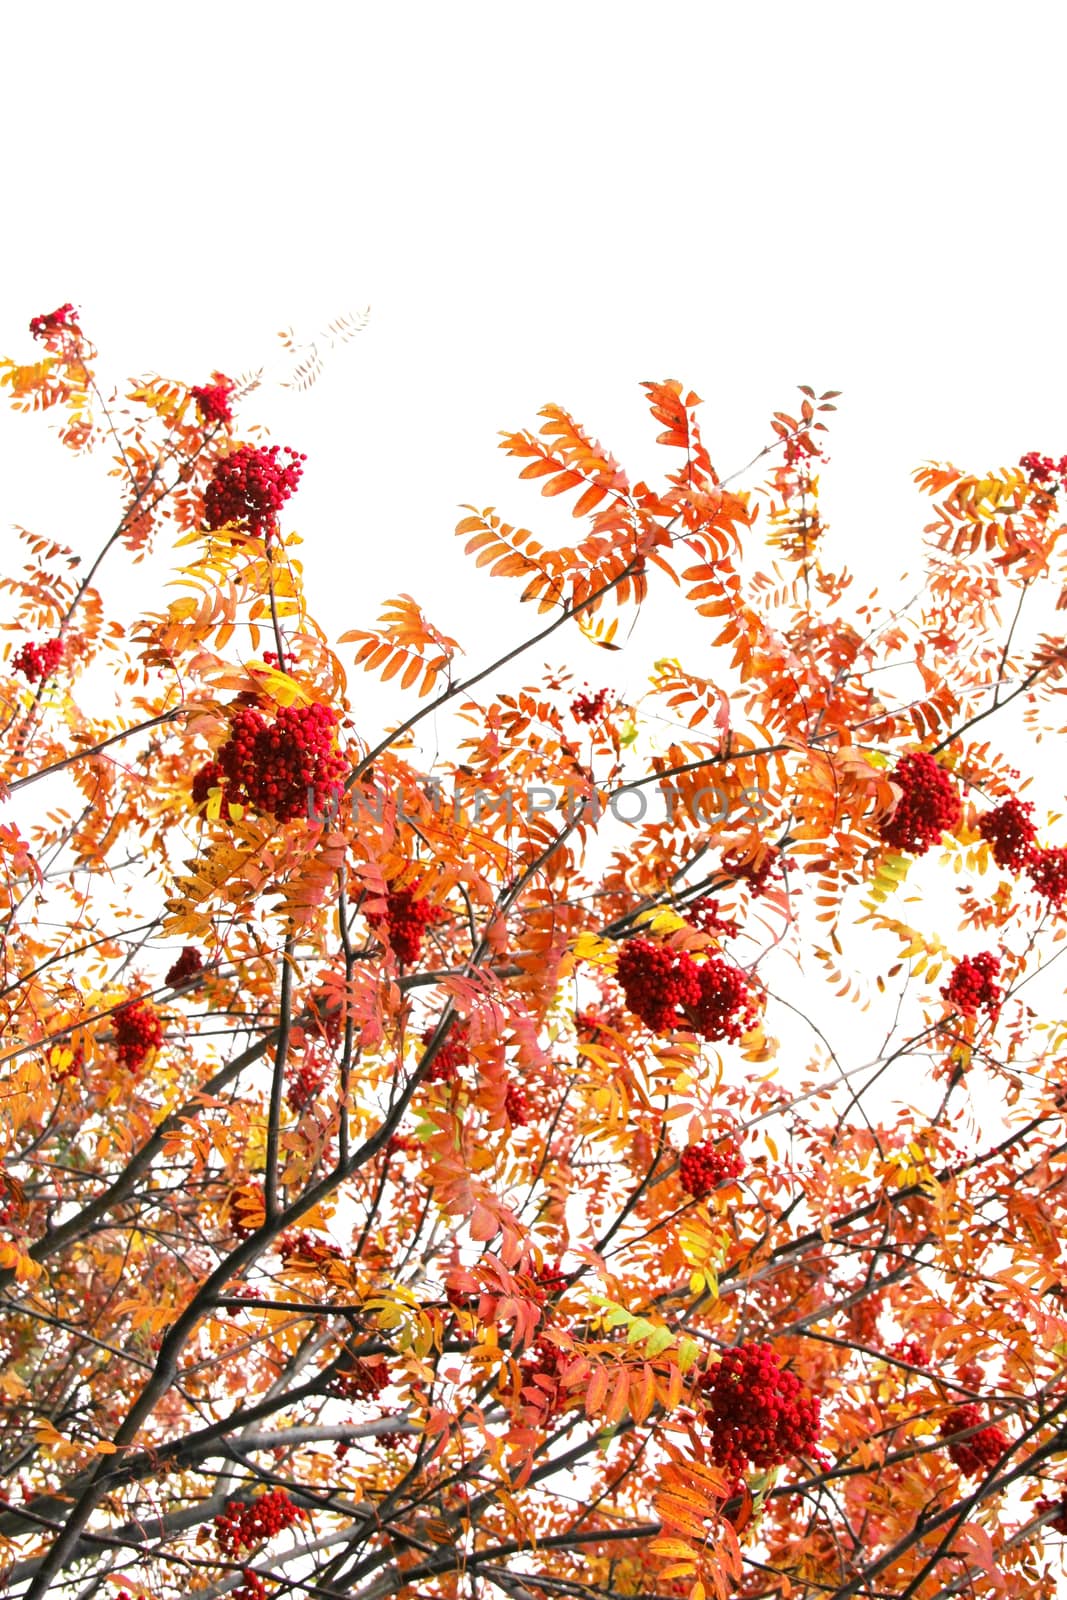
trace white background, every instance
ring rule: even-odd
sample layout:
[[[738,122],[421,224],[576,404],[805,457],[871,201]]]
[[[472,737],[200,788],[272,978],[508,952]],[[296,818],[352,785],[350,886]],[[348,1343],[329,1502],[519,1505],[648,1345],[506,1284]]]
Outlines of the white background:
[[[797,382],[844,390],[823,489],[838,551],[889,582],[912,559],[922,507],[908,473],[927,457],[975,470],[1015,461],[1023,450],[1064,451],[1061,88],[1065,13],[1042,5],[904,4],[444,5],[42,4],[8,8],[3,23],[6,241],[0,349],[29,360],[28,317],[72,299],[113,377],[153,370],[192,382],[278,360],[277,329],[310,336],[336,315],[371,304],[372,321],[305,398],[267,390],[246,413],[310,456],[298,504],[315,609],[331,632],[374,618],[381,598],[408,588],[473,652],[478,637],[515,628],[504,586],[462,567],[453,531],[459,502],[498,503],[508,519],[551,529],[553,511],[495,450],[497,430],[530,425],[546,400],[570,407],[639,478],[661,470],[638,381],[675,375],[705,397],[705,433],[720,472],[740,467],[765,440],[770,410],[792,407]],[[107,527],[108,504],[34,442],[44,426],[3,415],[4,525],[17,520],[90,550]]]

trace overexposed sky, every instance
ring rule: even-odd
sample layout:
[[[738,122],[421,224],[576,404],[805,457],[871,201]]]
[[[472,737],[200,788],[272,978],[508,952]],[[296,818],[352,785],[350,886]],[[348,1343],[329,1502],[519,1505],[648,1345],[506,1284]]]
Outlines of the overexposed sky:
[[[297,514],[323,622],[337,631],[374,616],[381,597],[409,588],[466,644],[474,630],[515,625],[497,613],[504,587],[459,565],[457,503],[498,504],[509,519],[552,530],[555,512],[495,449],[497,429],[530,425],[546,400],[569,406],[638,477],[660,468],[638,381],[676,375],[705,397],[705,435],[721,472],[742,465],[765,439],[768,412],[792,405],[796,383],[844,390],[824,479],[825,506],[851,563],[893,573],[913,552],[919,507],[908,473],[929,456],[976,468],[1067,447],[1062,391],[1061,80],[1066,15],[1047,5],[772,3],[506,5],[187,3],[176,9],[107,1],[92,8],[45,1],[5,11],[4,315],[0,348],[29,360],[28,317],[72,299],[115,376],[153,369],[191,382],[277,360],[276,329],[310,335],[337,314],[371,304],[372,321],[306,397],[265,390],[244,413],[309,455]],[[4,518],[89,543],[85,493],[72,528],[68,475],[29,446],[42,427],[0,417],[6,484]]]

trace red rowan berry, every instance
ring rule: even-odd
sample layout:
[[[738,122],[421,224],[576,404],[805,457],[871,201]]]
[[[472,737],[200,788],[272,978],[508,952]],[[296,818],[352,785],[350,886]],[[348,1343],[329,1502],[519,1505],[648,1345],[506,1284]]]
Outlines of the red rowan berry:
[[[152,1007],[144,1001],[128,1001],[113,1013],[116,1056],[120,1065],[136,1072],[153,1049],[158,1049],[163,1042],[164,1032],[161,1020]]]
[[[722,917],[719,912],[718,898],[706,896],[695,900],[681,908],[686,920],[700,931],[710,934],[720,934],[728,937],[735,936],[739,931],[739,925],[736,921]]]
[[[294,1505],[284,1489],[279,1488],[262,1495],[249,1502],[232,1501],[214,1519],[216,1538],[223,1553],[229,1556],[238,1556],[243,1549],[249,1549],[308,1516],[306,1511]]]
[[[212,374],[214,382],[208,385],[192,387],[189,392],[196,402],[201,420],[205,423],[230,423],[233,419],[232,413],[231,394],[235,387],[233,381],[217,372]]]
[[[519,1364],[519,1394],[528,1401],[537,1405],[546,1418],[563,1409],[568,1398],[567,1391],[562,1388],[560,1381],[568,1359],[566,1353],[551,1340],[540,1338],[535,1343],[532,1350]]]
[[[1034,808],[1033,803],[1013,796],[980,818],[976,829],[990,846],[994,859],[998,866],[1016,871],[1022,870],[1028,862],[1037,831],[1032,819]]]
[[[723,870],[728,872],[736,879],[746,882],[750,892],[755,897],[762,895],[771,876],[780,865],[781,859],[780,852],[772,848],[764,851],[758,862],[744,859],[742,852],[735,850],[726,852],[723,856],[721,864]]]
[[[749,1462],[760,1469],[786,1462],[792,1455],[811,1450],[817,1438],[820,1420],[820,1401],[807,1391],[791,1371],[780,1368],[776,1354],[769,1344],[740,1345],[724,1352],[722,1359],[701,1378],[699,1387],[708,1400],[705,1419],[711,1431],[710,1452],[715,1462],[739,1479]]]
[[[1056,847],[1032,851],[1025,870],[1036,892],[1056,908],[1061,907],[1067,894],[1067,848]]]
[[[890,1347],[890,1354],[912,1366],[921,1367],[927,1367],[929,1363],[929,1355],[924,1345],[918,1340],[902,1339]]]
[[[939,840],[943,832],[957,826],[962,816],[962,806],[956,784],[929,754],[915,753],[902,756],[891,776],[902,793],[891,815],[880,826],[881,839],[896,851],[922,855]]]
[[[290,460],[283,466],[279,459],[282,447],[276,445],[267,448],[242,445],[218,461],[213,477],[205,492],[205,525],[211,531],[231,525],[242,532],[268,539],[276,529],[279,510],[298,487],[306,455],[283,447]]]
[[[593,696],[583,694],[576,697],[571,706],[571,713],[575,720],[584,723],[591,723],[597,720],[604,712],[608,695],[608,689],[602,688]]]
[[[542,1297],[550,1298],[566,1290],[569,1286],[569,1275],[563,1271],[560,1262],[551,1265],[547,1264],[535,1272],[535,1280]]]
[[[468,1042],[469,1023],[463,1021],[453,1025],[447,1037],[436,1053],[424,1079],[426,1083],[441,1082],[452,1082],[456,1079],[459,1069],[469,1063],[470,1057]],[[421,1041],[424,1046],[429,1044],[436,1030],[432,1027],[422,1032]]]
[[[387,910],[383,913],[373,913],[368,917],[373,926],[382,929],[399,962],[404,965],[409,965],[419,958],[426,928],[441,918],[442,910],[427,899],[419,896],[419,885],[415,883],[407,889],[391,891],[387,896]]]
[[[627,940],[618,956],[616,975],[623,989],[627,1006],[651,1030],[661,1032],[686,1025],[680,1009],[698,1006],[701,999],[701,986],[697,965],[687,953],[674,950],[640,937]]]
[[[222,778],[221,770],[217,761],[211,760],[201,766],[194,775],[191,787],[191,793],[195,804],[199,806],[204,804],[208,800],[211,788],[220,786]]]
[[[241,705],[233,712],[229,739],[193,779],[192,793],[195,804],[204,804],[212,787],[222,786],[224,812],[228,803],[246,804],[283,822],[308,814],[312,805],[320,816],[336,794],[347,769],[344,758],[334,747],[337,711],[319,702],[279,708],[272,724],[257,706]]]
[[[973,1476],[998,1462],[1010,1444],[1010,1440],[999,1426],[985,1426],[965,1440],[959,1440],[948,1446],[948,1455],[964,1475]],[[982,1412],[976,1404],[967,1404],[951,1410],[942,1422],[940,1433],[943,1439],[976,1427],[982,1422]]]
[[[287,1267],[295,1260],[304,1260],[322,1266],[330,1261],[343,1260],[343,1250],[333,1242],[315,1235],[305,1230],[290,1229],[279,1238],[278,1249],[283,1265]]]
[[[1027,473],[1031,481],[1044,484],[1049,482],[1055,475],[1057,470],[1056,464],[1050,456],[1042,456],[1036,451],[1025,453],[1020,459],[1019,464]]]
[[[327,1068],[312,1051],[308,1051],[300,1065],[291,1074],[286,1091],[286,1104],[299,1116],[317,1100],[325,1085]]]
[[[695,1198],[700,1199],[724,1182],[740,1175],[746,1164],[736,1146],[729,1142],[718,1148],[710,1141],[688,1146],[680,1155],[679,1178],[682,1189]]]
[[[737,1040],[754,1027],[758,1016],[757,1003],[743,974],[719,956],[711,956],[698,966],[700,994],[697,1005],[684,1008],[694,1031],[709,1040]]]
[[[203,959],[198,949],[193,946],[185,946],[180,955],[167,972],[164,981],[170,987],[179,987],[203,971]]]
[[[949,982],[940,989],[941,996],[964,1016],[974,1016],[979,1008],[984,1008],[994,1020],[999,1011],[1002,990],[995,980],[1000,968],[999,958],[990,952],[983,952],[972,958],[964,957],[954,968]]]
[[[55,1082],[61,1083],[78,1077],[84,1065],[84,1047],[80,1044],[71,1047],[69,1040],[52,1046],[48,1054],[48,1064],[51,1076]],[[62,1057],[69,1048],[72,1060],[63,1065]]]
[[[389,1386],[391,1380],[388,1367],[384,1360],[365,1360],[347,1355],[328,1380],[327,1388],[330,1395],[343,1400],[352,1401],[364,1398],[372,1399]]]
[[[264,1296],[256,1289],[246,1284],[239,1284],[227,1291],[229,1297],[251,1302],[262,1301]],[[225,1311],[226,1315],[232,1318],[239,1316],[242,1308],[235,1306],[226,1306]]]
[[[513,1081],[508,1087],[504,1106],[506,1117],[513,1126],[527,1126],[533,1118],[533,1111],[526,1089]]]
[[[31,682],[47,679],[56,669],[62,659],[64,650],[63,641],[57,636],[41,644],[29,642],[23,645],[12,659],[12,670],[21,672]]]
[[[67,303],[50,313],[39,315],[30,320],[29,330],[33,338],[38,339],[64,331],[78,332],[75,309],[72,303]]]
[[[1047,1525],[1057,1532],[1067,1535],[1067,1494],[1054,1501],[1043,1497],[1036,1502],[1034,1510],[1040,1515],[1053,1510],[1056,1514],[1050,1518]]]

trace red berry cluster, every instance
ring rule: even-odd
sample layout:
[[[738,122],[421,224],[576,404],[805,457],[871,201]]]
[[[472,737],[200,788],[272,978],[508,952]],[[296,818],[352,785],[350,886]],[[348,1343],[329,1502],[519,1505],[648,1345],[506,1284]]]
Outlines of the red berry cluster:
[[[569,1285],[569,1274],[563,1271],[560,1262],[551,1265],[547,1264],[535,1273],[535,1280],[539,1290],[544,1298],[549,1298],[566,1290]]]
[[[1025,871],[1036,893],[1057,908],[1062,906],[1067,895],[1067,847],[1040,848],[1035,844],[1037,830],[1032,820],[1033,804],[1013,796],[980,819],[977,826],[982,837],[990,844],[995,861],[1001,867],[1016,871]]]
[[[419,885],[415,884],[408,888],[390,892],[387,896],[387,908],[385,913],[371,914],[369,920],[379,927],[384,926],[386,936],[399,962],[404,965],[412,964],[419,957],[426,928],[440,919],[441,910],[427,899],[419,897]]]
[[[266,665],[274,667],[281,671],[287,671],[287,667],[286,658],[273,651],[265,651],[263,654],[263,660]]]
[[[530,1096],[520,1083],[509,1083],[504,1101],[504,1113],[513,1128],[526,1128],[533,1120],[533,1107],[530,1103]]]
[[[1023,870],[1030,858],[1037,831],[1032,819],[1034,807],[1032,802],[1020,800],[1014,796],[981,817],[977,825],[978,832],[990,845],[994,859],[998,866],[1016,871]]]
[[[792,436],[786,440],[784,456],[785,465],[792,466],[799,462],[805,462],[810,459],[824,459],[818,446],[806,436]]]
[[[336,710],[319,702],[281,707],[271,725],[257,707],[241,706],[233,713],[230,737],[214,759],[200,768],[193,778],[192,793],[195,804],[204,804],[212,787],[223,786],[223,814],[230,803],[248,804],[285,822],[308,813],[311,805],[320,816],[346,773],[346,761],[333,745],[338,716]]]
[[[737,1040],[754,1027],[758,1016],[758,1008],[743,973],[719,956],[710,956],[699,966],[700,1000],[689,1017],[694,1030],[707,1040]]]
[[[134,1072],[139,1069],[152,1049],[156,1049],[162,1044],[164,1033],[162,1021],[152,1007],[144,1001],[131,1001],[118,1008],[113,1015],[116,1056],[120,1065]]]
[[[452,1082],[456,1079],[459,1069],[467,1065],[470,1059],[468,1039],[470,1026],[465,1020],[453,1025],[445,1041],[438,1050],[423,1080],[428,1083],[439,1082]],[[422,1045],[429,1045],[436,1029],[430,1027],[421,1036]]]
[[[85,1060],[83,1045],[79,1044],[72,1048],[70,1062],[63,1066],[60,1061],[60,1053],[70,1046],[68,1040],[52,1047],[48,1059],[51,1076],[56,1083],[75,1079],[79,1076]]]
[[[307,1516],[307,1512],[293,1504],[285,1490],[278,1488],[248,1502],[232,1501],[214,1519],[216,1537],[220,1548],[225,1555],[236,1556],[244,1549],[250,1549]]]
[[[1067,848],[1055,847],[1039,850],[1033,850],[1026,864],[1026,872],[1036,892],[1058,908],[1062,906],[1067,892]]]
[[[1058,463],[1048,456],[1043,456],[1035,451],[1024,454],[1020,459],[1019,464],[1027,473],[1031,481],[1048,486],[1049,493],[1054,493],[1067,482],[1067,455],[1061,457]],[[1052,481],[1057,477],[1061,480],[1058,485]]]
[[[24,1200],[20,1190],[16,1189],[13,1183],[0,1172],[0,1225],[14,1227],[24,1208]]]
[[[293,1260],[298,1259],[321,1265],[334,1260],[342,1260],[344,1253],[333,1241],[327,1240],[303,1230],[286,1230],[278,1242],[278,1250],[284,1266],[289,1266]]]
[[[191,792],[194,803],[199,807],[207,802],[212,788],[222,785],[222,773],[218,761],[211,760],[200,767],[192,778]]]
[[[601,688],[595,695],[578,695],[570,706],[572,716],[581,723],[590,723],[596,721],[604,712],[609,691],[605,688]]]
[[[743,1157],[731,1141],[718,1148],[710,1141],[688,1146],[681,1154],[679,1170],[680,1183],[683,1190],[695,1198],[701,1199],[723,1182],[739,1176],[746,1166]]]
[[[180,955],[167,972],[164,981],[169,987],[179,987],[203,971],[203,959],[198,949],[193,946],[185,946]]]
[[[994,1465],[1009,1447],[1010,1440],[999,1426],[986,1426],[969,1438],[955,1442],[948,1447],[949,1457],[965,1476],[972,1476]],[[943,1421],[940,1432],[943,1439],[980,1425],[982,1421],[981,1409],[976,1404],[967,1404],[951,1410]]]
[[[695,962],[686,954],[637,936],[627,942],[618,956],[616,976],[623,989],[627,1007],[654,1032],[663,1032],[684,1025],[683,1011],[698,1004],[700,1000],[699,973]]]
[[[562,1390],[560,1381],[567,1362],[567,1356],[557,1344],[542,1337],[536,1341],[530,1354],[519,1363],[520,1392],[530,1399],[529,1390],[547,1416],[563,1408],[567,1398],[566,1391]]]
[[[57,636],[41,644],[31,642],[23,645],[12,659],[12,670],[20,672],[31,682],[46,679],[55,671],[63,657],[64,648],[62,640]]]
[[[741,851],[729,851],[724,854],[721,864],[723,870],[731,874],[734,878],[746,882],[752,896],[759,896],[764,893],[769,880],[780,864],[781,858],[780,853],[772,848],[765,851],[758,863],[745,859]]]
[[[902,756],[891,776],[903,792],[892,813],[880,826],[881,839],[895,850],[922,856],[939,840],[943,832],[957,826],[962,816],[962,806],[956,784],[929,754],[913,753]]]
[[[771,1467],[815,1446],[820,1424],[820,1401],[806,1390],[793,1373],[780,1367],[773,1348],[764,1342],[738,1346],[724,1352],[722,1359],[701,1378],[700,1387],[709,1400],[705,1420],[711,1430],[711,1453],[714,1460],[738,1479],[749,1461],[758,1468]]]
[[[264,1297],[258,1290],[246,1284],[239,1284],[228,1291],[228,1297],[251,1302],[262,1301]],[[227,1306],[224,1311],[227,1316],[234,1318],[241,1314],[241,1308],[237,1306]]]
[[[234,382],[221,373],[212,373],[213,383],[203,386],[193,386],[189,392],[196,402],[201,420],[205,423],[229,423],[233,420],[231,400],[231,395],[235,387]]]
[[[1048,1524],[1054,1531],[1067,1535],[1067,1496],[1063,1496],[1055,1501],[1042,1497],[1036,1502],[1035,1510],[1039,1515],[1054,1510],[1056,1514],[1050,1518]]]
[[[974,1016],[980,1008],[984,1008],[994,1020],[1000,1010],[1001,990],[996,980],[1000,967],[999,958],[990,952],[983,952],[972,958],[964,957],[954,968],[949,982],[940,989],[941,996],[965,1016]]]
[[[30,321],[29,328],[32,337],[37,339],[58,333],[62,330],[76,330],[76,322],[75,309],[72,303],[67,303],[50,313],[38,315]]]
[[[889,1353],[912,1366],[926,1368],[929,1364],[929,1355],[925,1346],[918,1340],[902,1339],[890,1347]]]
[[[705,896],[691,902],[683,908],[686,920],[699,931],[711,934],[720,934],[727,937],[736,936],[739,931],[739,924],[735,921],[721,916],[719,912],[719,903],[716,897]],[[759,887],[765,882],[773,865],[771,862],[767,868],[767,872],[761,867],[758,872],[764,873]]]
[[[245,1568],[242,1571],[243,1582],[232,1591],[232,1600],[265,1600],[267,1589],[263,1579],[253,1569]]]
[[[342,1400],[353,1401],[364,1398],[373,1398],[390,1385],[389,1369],[384,1360],[371,1361],[348,1356],[330,1377],[327,1387],[331,1395]]]
[[[208,529],[214,530],[231,525],[246,533],[269,538],[276,528],[278,512],[298,487],[306,455],[284,447],[289,460],[284,466],[279,459],[282,447],[274,446],[267,448],[242,445],[220,460],[205,493],[205,519]]]
[[[315,1102],[322,1091],[326,1080],[326,1066],[313,1052],[308,1051],[298,1069],[292,1074],[286,1090],[286,1101],[289,1108],[299,1115],[305,1111]]]
[[[640,937],[627,942],[618,958],[617,977],[624,991],[628,1008],[651,1029],[658,1032],[686,1026],[710,1040],[736,1040],[756,1023],[757,1006],[743,974],[716,955],[698,965],[687,952],[671,949]]]
[[[508,1085],[504,1106],[506,1116],[513,1126],[527,1126],[533,1118],[533,1111],[527,1091],[523,1086],[513,1082]]]

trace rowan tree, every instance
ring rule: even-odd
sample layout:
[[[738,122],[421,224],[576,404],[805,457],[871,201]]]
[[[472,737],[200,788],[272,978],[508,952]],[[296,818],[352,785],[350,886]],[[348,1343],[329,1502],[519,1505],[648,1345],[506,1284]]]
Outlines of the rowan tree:
[[[514,609],[521,642],[497,662],[468,655],[405,593],[332,643],[313,618],[292,523],[312,460],[254,427],[255,379],[144,380],[112,391],[72,304],[32,320],[37,359],[0,364],[0,380],[17,409],[60,416],[60,443],[114,474],[114,531],[77,551],[20,529],[28,559],[0,581],[11,608],[2,665],[2,982],[0,1522],[7,1592],[27,1596],[545,1596],[1052,1596],[1067,1519],[1067,1323],[1060,1232],[1067,1158],[1063,1077],[1067,1031],[1055,970],[1065,931],[1067,837],[1061,817],[1024,795],[1064,688],[1062,462],[1036,453],[983,477],[928,464],[916,476],[932,507],[913,598],[887,606],[828,563],[817,476],[834,395],[805,389],[746,469],[721,476],[699,434],[696,396],[674,381],[644,385],[665,467],[636,481],[559,405],[502,445],[544,496],[570,496],[577,541],[549,540],[469,506],[458,524],[464,552]],[[643,608],[675,606],[702,630],[702,672],[661,660],[639,696],[544,668],[544,651],[577,639],[611,650]],[[169,548],[174,580],[139,617],[113,615],[106,581],[117,569]],[[403,710],[380,727],[361,711],[362,673],[395,685]],[[458,728],[449,756],[420,766],[420,734]],[[118,682],[122,716],[93,713],[89,688]],[[657,802],[610,837],[611,800]],[[1002,740],[1023,737],[1029,769],[1011,765]],[[801,971],[806,1005],[789,1000],[785,971]]]

